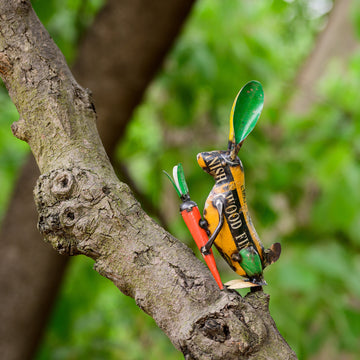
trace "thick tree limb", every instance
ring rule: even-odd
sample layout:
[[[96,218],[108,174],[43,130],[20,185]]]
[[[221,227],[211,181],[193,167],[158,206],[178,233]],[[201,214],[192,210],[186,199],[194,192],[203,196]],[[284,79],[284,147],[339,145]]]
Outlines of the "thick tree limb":
[[[97,125],[105,147],[109,154],[113,154],[114,146],[123,134],[133,109],[140,100],[145,89],[175,38],[194,0],[156,0],[156,6],[148,7],[144,0],[134,1],[108,0],[106,4],[83,40],[75,67],[75,73],[80,83],[91,88],[96,97],[98,118]],[[0,288],[3,290],[0,297],[1,316],[0,329],[0,353],[8,360],[20,360],[31,358],[36,348],[58,289],[68,257],[60,256],[41,240],[36,225],[37,216],[32,194],[39,172],[32,155],[21,171],[11,202],[3,222],[0,235],[0,252],[3,256],[0,265]],[[147,49],[141,56],[129,49]],[[117,102],[109,94],[117,95]],[[4,71],[8,66],[5,61],[3,66]],[[135,11],[146,7],[147,11]],[[131,41],[127,40],[131,29]],[[123,21],[118,21],[120,13]]]
[[[95,113],[89,92],[78,85],[67,67],[62,55],[53,43],[33,12],[29,2],[24,0],[0,0],[1,20],[0,67],[5,84],[21,118],[13,127],[14,134],[29,143],[42,174],[35,189],[35,196],[39,214],[39,228],[49,242],[60,252],[72,254],[82,253],[95,259],[95,267],[98,272],[112,280],[123,293],[133,297],[141,308],[152,316],[169,337],[175,346],[182,351],[187,359],[295,359],[296,357],[278,332],[268,312],[268,297],[261,292],[252,294],[243,299],[237,293],[221,292],[205,267],[187,247],[167,233],[146,215],[131,194],[127,186],[119,182],[113,171],[97,132],[95,124]]]

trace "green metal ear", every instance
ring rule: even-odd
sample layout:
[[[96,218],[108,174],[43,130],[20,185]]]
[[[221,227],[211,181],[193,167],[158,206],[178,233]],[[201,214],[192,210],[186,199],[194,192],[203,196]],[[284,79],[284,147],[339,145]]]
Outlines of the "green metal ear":
[[[241,144],[244,140],[254,128],[260,116],[264,102],[264,95],[262,85],[257,81],[250,81],[241,89],[234,101],[231,112],[230,119],[230,128],[229,141],[233,144],[233,148],[237,145]]]
[[[187,195],[189,191],[188,190],[182,165],[180,162],[178,165],[174,166],[173,171],[173,179],[167,172],[163,171],[167,176],[173,185],[179,197],[182,197]]]

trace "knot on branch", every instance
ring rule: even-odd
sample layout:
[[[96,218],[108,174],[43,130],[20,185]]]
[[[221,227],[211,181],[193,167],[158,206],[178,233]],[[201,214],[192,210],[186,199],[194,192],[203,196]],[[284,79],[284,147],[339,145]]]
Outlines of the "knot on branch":
[[[268,333],[266,319],[268,313],[268,309],[263,308],[262,311],[253,308],[252,303],[244,299],[239,295],[224,293],[220,302],[216,308],[200,317],[194,322],[190,331],[190,335],[185,336],[186,342],[180,345],[181,349],[185,355],[188,354],[200,353],[205,354],[208,348],[209,358],[220,359],[224,359],[247,358],[257,352],[265,341],[267,341]],[[267,299],[265,294],[261,292],[258,297]],[[219,350],[214,349],[214,344],[218,344]],[[191,343],[195,348],[188,348]],[[188,341],[189,337],[193,339]]]
[[[72,193],[72,189],[75,181],[74,182],[74,177],[71,171],[67,170],[63,170],[56,174],[54,180],[53,178],[50,186],[51,186],[50,190],[54,197],[62,198],[62,197],[66,198],[67,197],[69,198]]]
[[[209,318],[205,319],[202,319],[198,324],[199,327],[201,332],[207,337],[214,340],[214,341],[223,343],[225,340],[229,339],[230,335],[229,328],[228,326],[223,319],[220,319]]]
[[[97,242],[92,240],[93,234],[98,230],[101,218],[100,213],[111,216],[111,210],[107,198],[111,194],[111,189],[102,183],[98,175],[89,170],[77,168],[70,169],[58,169],[46,174],[40,176],[34,191],[36,204],[39,214],[38,226],[39,230],[44,236],[46,241],[52,244],[53,247],[61,253],[71,255],[82,253],[94,257],[98,256]],[[103,229],[101,229],[102,234],[107,232]]]

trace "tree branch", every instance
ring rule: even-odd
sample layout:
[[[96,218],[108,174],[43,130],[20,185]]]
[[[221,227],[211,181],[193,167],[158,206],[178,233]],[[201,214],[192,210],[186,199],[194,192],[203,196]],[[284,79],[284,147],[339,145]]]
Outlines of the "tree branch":
[[[0,64],[2,76],[11,97],[19,112],[21,120],[14,124],[13,131],[16,136],[28,142],[42,172],[34,192],[39,215],[39,229],[49,243],[61,253],[84,254],[95,259],[95,270],[108,278],[125,294],[133,297],[140,308],[153,317],[175,346],[183,352],[186,359],[235,359],[239,358],[256,359],[295,359],[296,357],[278,332],[268,310],[268,296],[260,292],[251,294],[244,299],[236,293],[220,291],[206,268],[186,246],[167,233],[145,214],[126,186],[118,181],[107,157],[98,135],[95,124],[95,112],[89,92],[79,86],[72,76],[62,55],[50,38],[34,13],[28,0],[0,0],[1,53]]]
[[[74,72],[81,83],[93,91],[98,116],[102,120],[99,124],[99,131],[106,150],[111,154],[122,135],[135,107],[140,103],[145,90],[161,65],[165,56],[174,42],[182,27],[183,23],[190,11],[195,0],[160,0],[152,1],[150,6],[143,0],[134,0],[128,1],[108,0],[108,4],[102,9],[96,21],[87,33],[87,38],[93,40],[82,42],[79,51],[79,56],[83,61],[75,63]],[[116,37],[112,36],[116,30]],[[96,47],[96,55],[90,55],[94,53]],[[100,77],[103,81],[99,82]]]
[[[75,74],[79,83],[91,88],[95,95],[98,118],[97,127],[106,150],[111,156],[118,141],[123,135],[133,109],[140,101],[142,95],[168,50],[174,42],[195,0],[155,0],[151,9],[144,0],[121,1],[115,0],[107,0],[104,6],[82,40],[75,66]],[[33,157],[29,156],[28,160],[20,172],[8,210],[2,224],[0,236],[0,252],[3,256],[0,265],[0,288],[4,290],[0,297],[0,305],[3,315],[0,324],[0,352],[7,360],[20,360],[32,357],[39,343],[66,266],[68,257],[59,255],[49,246],[40,240],[41,235],[36,228],[37,214],[32,194],[39,172]],[[137,11],[146,7],[148,11]],[[129,31],[131,31],[131,41],[129,41]]]

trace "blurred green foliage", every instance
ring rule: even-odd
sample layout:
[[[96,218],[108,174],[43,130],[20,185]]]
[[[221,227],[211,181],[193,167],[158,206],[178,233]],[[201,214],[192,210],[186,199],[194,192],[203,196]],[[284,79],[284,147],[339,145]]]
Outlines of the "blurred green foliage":
[[[127,166],[135,182],[153,204],[167,214],[168,227],[177,237],[193,247],[192,241],[177,211],[177,197],[161,171],[171,169],[179,160],[183,163],[192,198],[202,206],[212,186],[212,179],[197,166],[196,155],[200,151],[227,148],[228,119],[233,99],[241,86],[253,78],[264,84],[265,106],[257,127],[247,139],[239,155],[245,167],[248,202],[254,223],[263,242],[267,247],[276,240],[282,243],[283,253],[279,261],[264,272],[269,285],[265,291],[271,294],[271,312],[280,331],[301,359],[316,358],[325,351],[328,359],[338,359],[345,354],[354,360],[360,352],[360,281],[360,237],[360,110],[357,101],[360,84],[360,53],[355,53],[344,67],[338,60],[330,64],[318,88],[320,99],[302,116],[290,113],[287,106],[296,86],[296,74],[313,47],[316,34],[324,27],[332,2],[317,0],[229,1],[199,0],[162,70],[147,92],[145,101],[137,110],[117,151],[118,160]],[[121,295],[113,285],[90,269],[91,260],[79,256],[73,260],[37,359],[182,359],[148,316],[142,313],[131,299]],[[75,58],[77,41],[101,5],[100,1],[86,1],[34,0],[33,4],[42,20],[70,62]],[[4,95],[0,94],[1,112],[1,183],[0,212],[4,210],[18,168],[26,150],[22,143],[11,138],[9,124],[16,119],[16,112]],[[236,277],[218,257],[220,270],[225,281]],[[352,21],[359,35],[360,23],[360,10],[354,7]]]
[[[110,281],[105,279],[91,269],[93,260],[82,257],[71,262],[67,277],[59,298],[47,332],[45,336],[45,340],[37,356],[37,360],[83,360],[87,359],[96,360],[115,360],[122,359],[137,360],[148,359],[152,360],[165,359],[179,359],[179,355],[170,342],[157,327],[152,318],[142,312],[136,305],[133,299],[121,294]]]
[[[38,16],[70,64],[75,59],[76,53],[76,46],[87,27],[90,25],[94,17],[106,0],[32,0],[32,5]]]
[[[10,127],[12,123],[18,119],[18,114],[16,109],[12,102],[8,99],[10,98],[2,87],[0,94],[0,140],[0,186],[1,190],[0,195],[0,223],[5,211],[6,211],[8,201],[11,195],[14,183],[16,179],[17,172],[23,161],[25,155],[28,151],[28,146],[23,142],[15,141]]]

